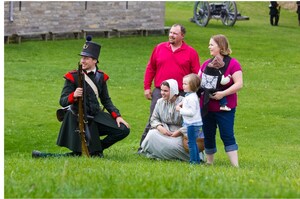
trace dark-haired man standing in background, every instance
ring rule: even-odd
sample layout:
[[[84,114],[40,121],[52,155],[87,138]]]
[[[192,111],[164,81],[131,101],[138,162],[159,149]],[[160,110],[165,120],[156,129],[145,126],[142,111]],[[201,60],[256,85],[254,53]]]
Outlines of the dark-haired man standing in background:
[[[278,1],[270,1],[269,10],[270,8],[269,16],[270,14],[270,23],[273,27],[273,25],[278,26],[280,11],[280,5],[276,2]],[[274,20],[275,18],[275,22]]]

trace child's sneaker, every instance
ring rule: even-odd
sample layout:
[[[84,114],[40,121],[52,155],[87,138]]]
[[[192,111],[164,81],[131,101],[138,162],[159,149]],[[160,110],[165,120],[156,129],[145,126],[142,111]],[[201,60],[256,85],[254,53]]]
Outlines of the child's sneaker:
[[[200,164],[203,163],[207,162],[206,161],[206,157],[204,151],[203,151],[199,153],[200,159]]]
[[[220,109],[222,111],[231,111],[231,107],[230,109],[229,107],[225,105],[226,106],[221,106]]]

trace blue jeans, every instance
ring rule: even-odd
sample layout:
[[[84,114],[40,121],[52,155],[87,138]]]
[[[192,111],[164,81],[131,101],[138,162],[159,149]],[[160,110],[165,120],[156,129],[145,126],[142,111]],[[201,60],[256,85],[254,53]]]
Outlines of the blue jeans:
[[[192,125],[187,127],[188,143],[190,158],[190,163],[193,164],[200,164],[200,160],[199,151],[196,141],[197,137],[198,137],[201,126],[196,126]]]
[[[234,134],[234,123],[235,113],[236,109],[234,108],[230,111],[222,112],[224,111],[216,112],[210,112],[202,118],[203,120],[203,130],[205,138],[204,139],[205,149],[205,153],[208,154],[213,154],[217,152],[216,143],[216,131],[217,127],[219,128],[220,136],[223,142],[226,153],[227,152],[238,150],[238,146],[235,139]]]
[[[220,107],[221,106],[226,106],[227,104],[227,99],[228,98],[224,97],[223,98],[219,100]]]

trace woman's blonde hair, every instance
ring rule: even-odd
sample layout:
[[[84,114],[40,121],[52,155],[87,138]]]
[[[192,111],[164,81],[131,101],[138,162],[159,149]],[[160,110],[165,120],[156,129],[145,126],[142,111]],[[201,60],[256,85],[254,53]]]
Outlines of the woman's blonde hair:
[[[212,39],[216,42],[220,49],[220,54],[224,56],[225,55],[229,55],[233,52],[232,51],[230,48],[228,39],[226,38],[227,37],[221,34],[217,34],[219,35],[215,35],[210,38]]]
[[[192,92],[197,92],[200,86],[201,81],[199,76],[196,74],[192,73],[190,74],[189,74],[185,76],[184,75],[184,79],[188,79],[188,83]]]

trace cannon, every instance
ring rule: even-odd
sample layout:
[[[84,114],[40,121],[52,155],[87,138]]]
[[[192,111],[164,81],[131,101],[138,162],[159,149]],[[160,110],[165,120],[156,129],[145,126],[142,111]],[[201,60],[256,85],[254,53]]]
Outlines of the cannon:
[[[210,19],[221,19],[222,23],[227,26],[234,26],[235,22],[238,20],[249,20],[249,17],[245,16],[243,16],[237,11],[237,7],[235,2],[234,1],[230,1],[218,2],[211,3],[204,1],[196,1],[194,7],[194,15],[191,21],[196,23],[198,25],[203,27],[207,26],[208,23]]]

